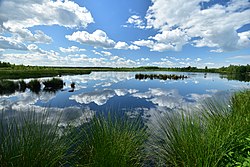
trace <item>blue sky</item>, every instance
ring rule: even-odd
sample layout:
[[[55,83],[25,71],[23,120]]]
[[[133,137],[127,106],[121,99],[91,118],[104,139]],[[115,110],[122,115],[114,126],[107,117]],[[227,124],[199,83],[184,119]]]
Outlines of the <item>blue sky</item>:
[[[177,0],[77,0],[73,1],[67,0],[23,0],[21,4],[19,0],[0,0],[0,61],[5,61],[17,64],[34,65],[59,66],[98,66],[121,67],[151,66],[174,67],[194,66],[201,67],[216,67],[227,66],[230,64],[250,64],[250,0]]]

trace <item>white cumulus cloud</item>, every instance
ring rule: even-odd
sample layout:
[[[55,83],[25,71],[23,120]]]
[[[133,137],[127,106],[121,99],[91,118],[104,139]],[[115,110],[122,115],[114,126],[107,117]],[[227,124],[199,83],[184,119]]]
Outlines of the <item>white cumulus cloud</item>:
[[[117,49],[121,49],[126,50],[130,49],[131,50],[137,50],[141,48],[135,45],[129,45],[125,42],[119,42],[121,41],[117,42],[114,48]]]
[[[149,37],[150,40],[153,40],[151,45],[143,45],[148,47],[153,51],[160,51],[171,50],[180,51],[184,45],[190,43],[197,47],[208,47],[213,48],[211,52],[232,51],[250,47],[249,32],[238,32],[237,30],[245,25],[250,23],[250,8],[249,10],[250,2],[247,0],[231,0],[225,5],[219,4],[215,2],[210,6],[206,3],[210,0],[189,0],[191,1],[181,0],[177,1],[173,0],[152,0],[152,4],[148,10],[145,19],[147,19],[147,26],[158,30],[160,32],[153,37]]]
[[[86,44],[91,45],[97,47],[109,48],[113,48],[115,46],[115,42],[111,39],[109,39],[107,35],[104,31],[100,30],[96,30],[91,34],[86,31],[79,31],[75,32],[71,35],[67,35],[65,36],[68,40],[73,41],[74,41],[78,42],[82,44]]]
[[[90,12],[84,7],[79,6],[79,5],[72,1],[64,0],[66,1],[56,0],[58,1],[46,0],[26,0],[22,1],[16,0],[2,0],[0,5],[0,9],[1,13],[0,16],[0,33],[4,36],[11,34],[12,41],[7,45],[8,41],[4,40],[0,40],[0,45],[6,49],[14,49],[19,50],[26,47],[20,47],[23,46],[27,43],[44,43],[48,44],[52,42],[53,39],[40,30],[34,30],[34,33],[27,28],[43,25],[48,26],[57,25],[65,27],[72,28],[81,27],[86,28],[88,24],[95,22],[92,17]]]
[[[97,30],[92,33],[93,34],[86,32],[88,31],[79,31],[75,32],[71,35],[67,35],[65,36],[68,40],[73,41],[79,42],[79,43],[93,46],[94,47],[100,47],[106,49],[118,49],[129,50],[127,49],[133,50],[137,50],[141,48],[135,45],[129,45],[125,42],[119,41],[117,43],[113,40],[109,38],[105,32],[101,30]]]
[[[87,25],[94,22],[90,12],[84,7],[81,7],[77,4],[75,2],[66,0],[64,1],[56,0],[58,1],[44,0],[25,0],[21,2],[18,0],[2,0],[0,7],[1,12],[0,21],[0,25],[6,29],[10,30],[17,27],[21,28],[25,28],[32,27],[38,25],[58,25],[67,27],[71,28],[76,27],[87,27]]]
[[[60,51],[66,53],[76,52],[87,51],[85,49],[81,49],[75,46],[72,46],[67,48],[59,47]]]
[[[143,29],[147,28],[141,17],[137,15],[134,15],[130,16],[126,22],[128,24],[124,25],[123,26],[123,27],[127,27],[132,26],[136,28]]]

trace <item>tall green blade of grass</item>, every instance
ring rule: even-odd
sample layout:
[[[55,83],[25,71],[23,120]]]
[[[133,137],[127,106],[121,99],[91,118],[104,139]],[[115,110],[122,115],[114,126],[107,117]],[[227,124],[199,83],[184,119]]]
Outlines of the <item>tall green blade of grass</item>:
[[[100,116],[96,116],[91,123],[83,127],[79,132],[80,136],[79,141],[76,148],[77,161],[80,166],[105,166],[109,167],[118,166],[141,166],[142,162],[142,152],[143,146],[146,136],[145,129],[141,127],[140,123],[137,121],[132,122],[126,118],[122,120],[116,117],[112,119],[110,115],[106,118]]]
[[[69,148],[66,142],[60,138],[59,133],[58,123],[57,119],[53,124],[48,124],[48,120],[49,116],[48,113],[40,115],[37,115],[33,110],[28,112],[18,117],[19,118],[7,119],[5,118],[5,114],[2,113],[0,120],[0,166],[27,167],[33,167],[56,166],[60,166],[66,163],[65,158],[66,152]]]
[[[187,166],[191,167],[198,166],[225,166],[229,163],[228,156],[229,153],[245,146],[247,137],[249,137],[250,131],[250,91],[243,91],[245,92],[236,93],[228,104],[220,104],[214,100],[206,103],[200,112],[193,112],[191,115],[184,112],[170,113],[165,114],[163,118],[159,118],[158,126],[151,129],[152,135],[149,143],[152,154],[151,155],[158,166]]]

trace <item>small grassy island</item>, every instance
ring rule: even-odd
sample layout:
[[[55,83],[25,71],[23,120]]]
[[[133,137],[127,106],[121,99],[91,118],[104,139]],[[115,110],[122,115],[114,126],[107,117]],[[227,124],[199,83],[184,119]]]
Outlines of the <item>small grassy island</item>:
[[[15,91],[24,92],[27,88],[29,89],[33,92],[35,93],[39,93],[42,87],[42,83],[44,86],[43,90],[46,91],[56,91],[62,89],[64,85],[63,80],[59,78],[51,78],[53,79],[49,79],[42,82],[36,79],[31,80],[27,83],[23,80],[16,81],[6,80],[0,80],[0,95],[5,94],[11,94],[17,92]]]
[[[150,80],[156,79],[165,80],[169,79],[172,80],[170,79],[174,80],[183,79],[181,80],[188,78],[188,76],[181,75],[177,75],[173,74],[174,75],[159,74],[136,74],[135,77],[135,79],[140,79],[138,80],[147,79],[152,79]]]
[[[53,91],[57,90],[62,89],[64,84],[62,79],[58,78],[52,78],[52,79],[44,81],[43,82],[43,83],[45,87],[44,89],[47,90],[51,90],[51,91],[55,90]]]

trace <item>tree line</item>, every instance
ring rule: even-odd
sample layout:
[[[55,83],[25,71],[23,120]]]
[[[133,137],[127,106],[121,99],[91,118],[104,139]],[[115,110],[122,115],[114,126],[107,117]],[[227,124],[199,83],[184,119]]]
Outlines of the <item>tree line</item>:
[[[8,62],[1,62],[0,60],[0,68],[9,67],[11,67],[11,64]]]
[[[121,67],[117,68],[107,67],[85,67],[83,68],[96,70],[97,69],[101,70],[104,69],[109,71],[116,70],[127,70],[131,71],[136,70],[149,70],[158,71],[156,70],[163,71],[172,71],[191,72],[204,72],[219,73],[238,74],[245,74],[250,73],[250,65],[248,64],[246,65],[230,65],[227,67],[213,68],[209,68],[206,66],[203,68],[199,68],[190,66],[184,67],[165,67],[149,66],[145,66],[130,68],[125,68]],[[36,66],[30,66],[10,64],[9,62],[1,62],[0,60],[0,68],[10,68],[14,70],[25,70],[29,69],[32,70],[51,69],[49,70],[56,68],[71,68],[69,67],[56,67]],[[80,68],[82,67],[77,67]]]

